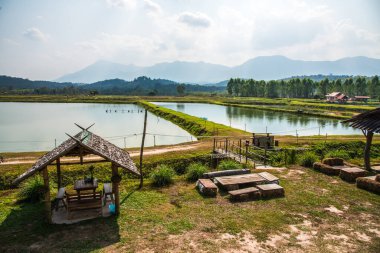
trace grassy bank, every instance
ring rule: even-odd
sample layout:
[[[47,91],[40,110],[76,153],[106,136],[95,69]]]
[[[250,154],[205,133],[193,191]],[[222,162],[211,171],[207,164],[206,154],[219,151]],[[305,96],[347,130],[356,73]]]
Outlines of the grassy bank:
[[[154,96],[140,97],[136,96],[100,95],[93,96],[77,95],[73,96],[51,95],[31,95],[27,96],[17,95],[0,95],[0,102],[39,102],[62,103],[96,103],[119,104],[136,103],[140,101],[163,102],[205,103],[248,108],[274,111],[322,117],[326,117],[340,119],[346,119],[351,117],[358,113],[367,111],[375,108],[380,105],[379,103],[363,104],[336,104],[328,103],[322,100],[308,99],[291,99],[279,98],[273,99],[267,98],[235,97],[200,96],[169,97],[167,96]]]
[[[196,136],[212,136],[216,135],[221,136],[246,135],[249,135],[249,133],[242,130],[235,129],[221,124],[216,123],[203,119],[180,112],[176,111],[166,108],[155,105],[146,101],[139,101],[138,104],[139,104],[154,114],[172,122],[181,127],[190,133]]]
[[[354,185],[346,183],[337,177],[332,177],[299,167],[292,167],[292,169],[272,173],[280,178],[280,184],[285,188],[286,198],[236,203],[230,203],[224,192],[216,198],[203,198],[194,188],[193,183],[188,183],[180,176],[176,177],[174,185],[164,188],[154,188],[147,181],[142,191],[137,191],[138,180],[123,180],[121,184],[121,213],[119,217],[101,218],[72,225],[49,225],[44,222],[43,204],[16,203],[18,190],[0,191],[0,251],[5,252],[35,251],[44,252],[105,252],[178,251],[182,252],[197,251],[218,252],[222,250],[230,251],[235,250],[303,251],[312,252],[340,252],[347,251],[347,244],[354,252],[378,252],[380,248],[379,230],[380,218],[378,214],[380,199],[377,195],[358,189]]]

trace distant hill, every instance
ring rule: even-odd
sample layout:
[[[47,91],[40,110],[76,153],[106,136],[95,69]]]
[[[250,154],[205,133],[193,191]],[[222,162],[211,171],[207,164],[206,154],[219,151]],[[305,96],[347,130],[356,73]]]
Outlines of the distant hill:
[[[0,76],[0,93],[6,93],[17,94],[21,93],[26,94],[79,94],[98,93],[102,94],[125,95],[178,95],[177,91],[177,87],[179,84],[173,81],[162,79],[153,79],[146,77],[139,77],[131,81],[127,81],[119,79],[113,79],[96,82],[90,84],[68,83],[61,83],[45,81],[33,81],[26,79],[4,76]],[[208,93],[225,91],[225,87],[209,86],[186,84],[185,87],[185,93],[209,92]]]
[[[287,78],[292,76],[327,75],[360,75],[367,76],[380,75],[380,59],[371,58],[360,56],[356,57],[344,58],[334,61],[311,61],[293,60],[283,56],[263,56],[251,59],[240,65],[232,67],[221,65],[202,62],[188,62],[180,61],[161,63],[146,67],[141,67],[133,65],[126,65],[105,61],[99,61],[77,72],[62,76],[54,81],[61,82],[92,83],[100,80],[113,79],[117,78],[125,80],[132,80],[140,76],[148,76],[152,78],[159,78],[171,80],[176,82],[206,84],[215,83],[232,78],[252,78],[258,80],[273,80]]]
[[[13,89],[17,90],[24,89],[32,89],[44,87],[55,88],[62,88],[70,86],[77,86],[80,84],[75,84],[67,82],[65,83],[46,81],[32,81],[28,79],[6,76],[2,75],[1,77],[0,75],[0,88]]]

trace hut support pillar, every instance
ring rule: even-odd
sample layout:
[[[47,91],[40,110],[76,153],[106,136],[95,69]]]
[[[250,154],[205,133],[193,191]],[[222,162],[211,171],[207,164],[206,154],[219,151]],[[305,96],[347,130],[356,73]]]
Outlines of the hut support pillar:
[[[120,204],[119,189],[119,185],[121,177],[120,176],[118,173],[118,167],[116,164],[112,163],[112,189],[115,196],[115,211],[116,215],[119,215],[120,211]]]
[[[374,133],[369,131],[363,131],[363,132],[366,137],[366,143],[364,153],[364,161],[366,170],[370,171],[371,170],[370,157],[370,148],[371,146]]]
[[[56,161],[57,173],[57,182],[58,188],[59,190],[62,186],[61,170],[61,168],[60,159],[59,157]]]
[[[45,167],[42,172],[43,176],[45,192],[44,194],[45,200],[44,198],[45,204],[45,210],[47,222],[51,224],[52,222],[51,203],[50,197],[50,193],[49,180],[48,171],[47,167]]]

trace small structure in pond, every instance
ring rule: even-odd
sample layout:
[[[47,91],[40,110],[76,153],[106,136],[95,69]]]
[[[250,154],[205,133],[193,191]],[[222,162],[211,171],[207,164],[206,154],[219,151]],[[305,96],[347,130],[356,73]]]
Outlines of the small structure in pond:
[[[267,149],[272,149],[276,146],[278,146],[278,141],[276,141],[274,140],[274,136],[272,136],[268,133],[264,135],[260,135],[253,133],[252,142],[253,145],[260,148]]]
[[[13,184],[17,185],[21,182],[39,172],[42,171],[46,191],[45,192],[45,209],[48,222],[52,223],[52,212],[50,196],[49,179],[47,166],[55,162],[57,173],[57,179],[58,189],[60,189],[62,185],[61,165],[60,158],[64,156],[79,156],[79,162],[71,163],[69,164],[83,164],[83,156],[91,154],[96,155],[104,159],[95,162],[111,162],[112,174],[111,180],[112,182],[112,190],[115,196],[115,213],[119,214],[120,201],[119,198],[119,184],[121,180],[121,176],[119,174],[119,167],[120,167],[137,176],[141,174],[127,152],[91,132],[84,128],[79,126],[82,130],[82,131],[63,142],[63,143],[41,157],[37,161],[31,168],[14,180]],[[77,202],[76,205],[81,205],[80,201],[81,199],[80,192],[78,192]],[[94,191],[93,196],[97,203],[101,203],[94,197],[98,197]],[[92,196],[86,196],[87,200]],[[83,200],[81,204],[86,204]],[[94,161],[89,162],[94,164]]]
[[[374,133],[380,133],[380,108],[375,109],[355,116],[350,119],[344,121],[342,122],[349,123],[350,123],[350,126],[356,128],[361,129],[366,138],[366,144],[364,152],[364,159],[365,167],[367,170],[371,170],[370,157],[370,148],[371,146]]]

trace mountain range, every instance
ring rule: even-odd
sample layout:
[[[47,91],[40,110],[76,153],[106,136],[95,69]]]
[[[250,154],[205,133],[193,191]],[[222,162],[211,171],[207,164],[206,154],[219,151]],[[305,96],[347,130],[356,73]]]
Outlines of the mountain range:
[[[119,78],[125,80],[132,80],[140,76],[146,76],[152,78],[158,78],[172,80],[176,82],[204,84],[216,83],[233,78],[252,78],[258,80],[274,80],[286,78],[292,76],[321,75],[360,75],[367,76],[380,75],[380,59],[370,58],[362,56],[354,57],[348,57],[333,61],[313,61],[295,60],[282,56],[262,56],[251,59],[240,65],[231,67],[223,65],[200,62],[191,62],[179,61],[160,63],[150,66],[144,67],[132,65],[127,65],[101,60],[94,63],[76,72],[62,76],[54,81],[60,82],[91,83],[102,80]]]

